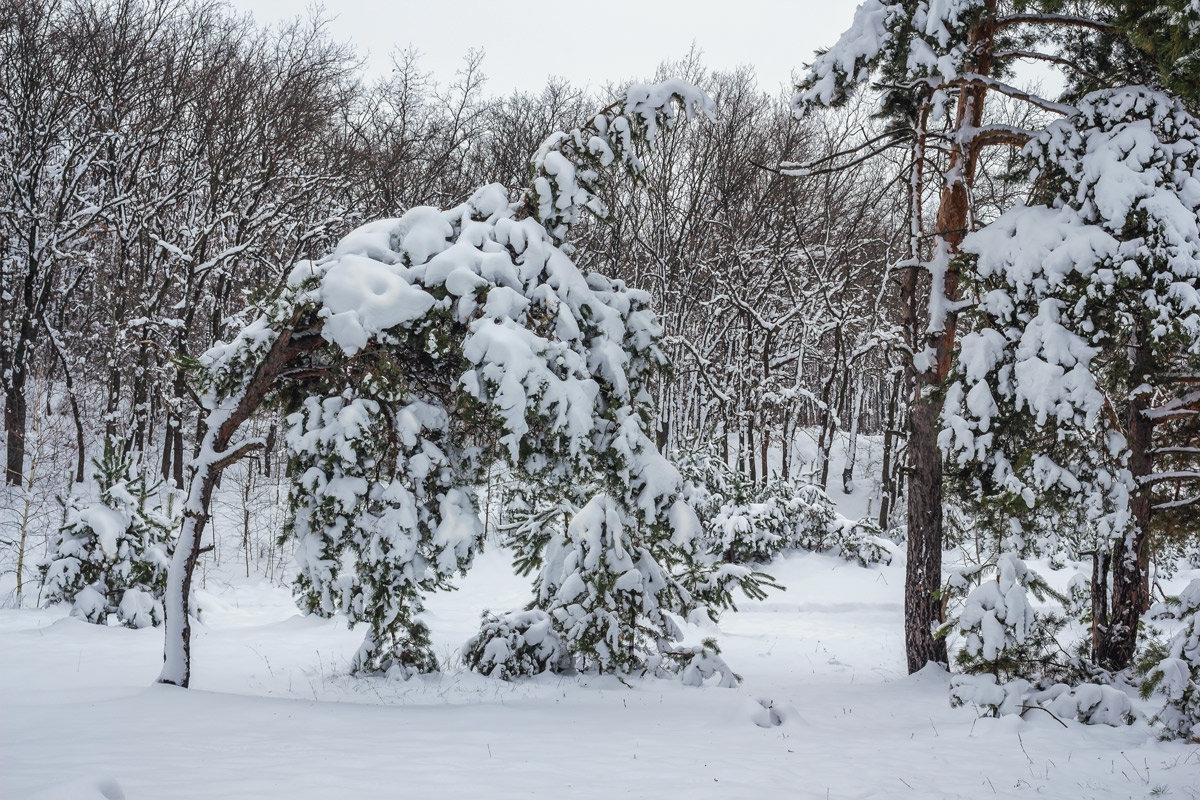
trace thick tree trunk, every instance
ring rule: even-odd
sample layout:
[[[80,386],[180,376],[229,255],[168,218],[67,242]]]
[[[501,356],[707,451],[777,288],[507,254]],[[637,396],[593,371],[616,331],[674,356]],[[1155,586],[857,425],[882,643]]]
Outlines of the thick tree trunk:
[[[942,404],[939,390],[951,369],[958,320],[952,304],[959,299],[960,268],[955,257],[971,223],[970,191],[975,175],[979,151],[972,143],[951,148],[935,223],[933,279],[929,290],[928,325],[923,333],[918,326],[921,315],[916,313],[916,275],[907,282],[906,322],[919,363],[912,365],[908,447],[910,474],[908,486],[908,561],[906,577],[906,653],[909,672],[921,669],[930,661],[948,662],[945,641],[934,638],[934,628],[944,620],[944,606],[936,596],[940,589],[943,537],[943,494],[941,453],[937,442]],[[985,75],[991,72],[995,3],[989,1],[987,12],[970,33],[976,71]],[[974,86],[962,89],[957,105],[954,132],[968,132],[981,126],[986,89]]]
[[[948,664],[948,656],[945,640],[934,637],[934,629],[944,621],[944,606],[937,596],[942,584],[943,519],[941,454],[937,444],[940,406],[927,398],[921,398],[921,389],[929,384],[928,373],[922,373],[916,381],[915,399],[909,415],[909,438],[908,449],[910,472],[907,501],[908,532],[905,592],[905,639],[908,672],[915,672],[930,662]]]

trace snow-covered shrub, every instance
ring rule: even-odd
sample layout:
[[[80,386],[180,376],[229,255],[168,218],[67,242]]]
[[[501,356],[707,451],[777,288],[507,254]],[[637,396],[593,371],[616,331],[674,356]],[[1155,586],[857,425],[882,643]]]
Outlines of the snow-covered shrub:
[[[1163,707],[1152,720],[1161,726],[1164,738],[1181,738],[1200,741],[1200,578],[1190,582],[1174,602],[1158,604],[1149,612],[1152,617],[1170,617],[1179,621],[1182,625],[1165,646],[1153,647],[1145,660],[1148,666],[1141,688],[1143,697],[1158,696],[1166,700]]]
[[[1015,549],[1009,549],[998,557],[994,576],[988,575],[967,593],[961,606],[937,633],[943,636],[953,631],[963,643],[954,660],[963,673],[952,676],[949,697],[953,706],[972,704],[988,715],[1022,714],[1033,708],[1042,708],[1059,717],[1091,724],[1123,725],[1132,722],[1133,714],[1129,697],[1111,686],[1079,681],[1086,676],[1081,664],[1061,647],[1057,639],[1067,619],[1056,613],[1035,611],[1029,599],[1030,594],[1043,601],[1049,597],[1065,603],[1019,556]],[[986,566],[952,572],[947,589],[952,592],[965,592],[973,580],[984,576],[990,567]],[[1019,548],[1023,543],[1018,536],[1005,541],[1010,548]]]
[[[1101,724],[1116,727],[1133,723],[1135,717],[1131,700],[1125,692],[1108,685],[1092,683],[1085,683],[1072,686],[1057,684],[1033,693],[1030,698],[1033,703],[1064,719],[1073,719],[1085,724]]]
[[[706,551],[693,513],[682,500],[671,510],[667,525],[636,526],[624,521],[618,502],[596,491],[599,484],[552,488],[532,482],[518,487],[507,500],[502,533],[521,575],[536,571],[533,610],[494,617],[487,614],[483,632],[465,646],[469,666],[507,678],[551,669],[557,671],[643,672],[657,675],[686,671],[689,681],[721,672],[723,685],[737,678],[725,667],[714,642],[689,648],[674,643],[680,634],[671,615],[688,616],[702,612],[715,621],[721,611],[734,605],[733,588],[760,599],[774,583],[771,577],[740,565],[725,563]],[[671,475],[669,462],[658,463],[663,475]],[[533,639],[523,629],[530,625]]]
[[[753,485],[740,471],[732,468],[720,454],[718,442],[707,442],[697,446],[679,448],[672,453],[672,458],[684,479],[684,496],[702,521],[707,521],[717,516],[722,506],[728,503],[745,503],[753,494]]]
[[[710,537],[714,544],[714,551],[727,561],[733,563],[768,562],[789,545],[789,532],[792,528],[784,504],[771,497],[762,502],[724,503],[709,521]]]
[[[761,486],[755,485],[725,463],[711,446],[678,452],[675,457],[686,482],[685,494],[704,526],[707,549],[729,563],[767,562],[785,549],[796,548],[819,552],[831,552],[862,566],[890,562],[891,553],[883,543],[879,529],[869,521],[852,521],[840,515],[833,502],[819,486],[783,478],[774,479]]]
[[[1131,724],[1134,720],[1133,706],[1127,694],[1113,687],[1099,684],[1087,683],[1071,686],[1059,683],[1040,690],[1035,683],[1019,678],[1001,681],[991,674],[955,674],[950,680],[950,697],[952,706],[973,705],[988,716],[1023,715],[1031,710],[1042,709],[1061,719],[1075,720],[1084,724],[1102,724],[1116,727]]]
[[[711,443],[704,446],[678,450],[673,455],[685,482],[684,496],[697,514],[703,526],[703,549],[730,563],[762,562],[770,560],[787,546],[788,522],[778,504],[764,498],[754,484],[719,456],[715,444]]]
[[[46,562],[42,566],[45,598],[48,603],[72,602],[72,615],[96,624],[105,624],[113,612],[124,626],[138,628],[157,625],[163,621],[162,600],[169,561],[168,544],[173,521],[160,505],[156,486],[149,485],[146,476],[134,466],[133,459],[121,453],[119,444],[107,439],[102,457],[94,462],[94,479],[100,491],[96,501],[75,494],[66,501],[64,522],[53,539]]]
[[[573,658],[560,636],[550,615],[538,609],[496,615],[485,612],[480,632],[465,644],[462,651],[465,663],[478,672],[506,680],[548,672],[557,673],[568,671],[572,668]]]
[[[810,484],[798,485],[791,481],[778,481],[768,487],[768,493],[780,497],[793,526],[788,545],[816,552],[831,552],[847,560],[865,567],[878,563],[890,563],[891,551],[885,546],[880,529],[870,520],[851,520],[839,514],[831,498],[818,486]]]

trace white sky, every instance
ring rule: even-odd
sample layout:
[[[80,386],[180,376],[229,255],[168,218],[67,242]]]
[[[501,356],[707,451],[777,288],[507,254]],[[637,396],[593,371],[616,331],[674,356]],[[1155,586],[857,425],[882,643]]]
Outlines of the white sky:
[[[649,78],[660,61],[684,57],[693,41],[704,52],[704,62],[711,70],[753,64],[764,90],[790,85],[790,74],[812,59],[814,49],[831,46],[850,23],[858,0],[600,0],[524,3],[519,0],[358,0],[325,0],[325,10],[336,17],[332,25],[333,37],[371,53],[369,69],[376,74],[386,70],[391,49],[413,45],[422,53],[421,66],[442,83],[453,76],[468,48],[482,48],[486,54],[483,64],[491,93],[502,94],[515,89],[540,89],[548,75],[563,76],[575,84],[596,87],[625,78]],[[235,7],[252,13],[261,24],[302,15],[312,3],[301,0],[231,0]]]

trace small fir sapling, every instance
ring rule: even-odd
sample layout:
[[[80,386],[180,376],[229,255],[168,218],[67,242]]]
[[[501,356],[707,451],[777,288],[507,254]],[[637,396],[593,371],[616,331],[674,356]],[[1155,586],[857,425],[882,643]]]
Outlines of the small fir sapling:
[[[1141,660],[1145,677],[1140,687],[1143,698],[1161,697],[1165,704],[1152,720],[1161,728],[1163,738],[1200,741],[1200,578],[1190,582],[1178,597],[1155,605],[1149,612],[1150,618],[1176,620],[1180,627],[1165,644],[1157,643],[1151,645]]]
[[[109,614],[115,614],[122,625],[137,628],[159,625],[163,619],[162,601],[169,558],[168,545],[173,524],[169,508],[163,509],[158,489],[111,438],[106,440],[102,457],[94,462],[93,479],[100,492],[97,500],[91,502],[75,494],[65,502],[65,519],[51,545],[49,557],[42,567],[45,596],[48,603],[71,602],[71,614],[96,624],[107,624]]]
[[[955,631],[963,643],[955,661],[962,673],[951,676],[950,699],[952,706],[972,704],[988,715],[1022,714],[1039,707],[1059,717],[1091,724],[1124,725],[1133,721],[1132,705],[1127,695],[1109,686],[1093,683],[1068,684],[1062,681],[1077,679],[1080,665],[1059,645],[1058,636],[1066,622],[1065,616],[1033,609],[1029,594],[1044,602],[1049,598],[1065,604],[1068,600],[1053,590],[1019,555],[1024,543],[1019,536],[1008,537],[994,567],[995,571],[967,593],[961,608],[937,631],[940,637]],[[973,579],[989,572],[988,564],[973,570],[952,572],[946,592],[964,592]]]

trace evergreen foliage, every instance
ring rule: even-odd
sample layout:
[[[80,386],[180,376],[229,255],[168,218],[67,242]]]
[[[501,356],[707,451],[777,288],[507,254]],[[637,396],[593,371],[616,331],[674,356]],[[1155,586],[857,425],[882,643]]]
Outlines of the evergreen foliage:
[[[49,557],[42,567],[46,602],[71,602],[73,615],[95,624],[107,624],[109,614],[115,614],[122,625],[138,628],[161,624],[163,617],[162,600],[169,561],[168,544],[175,520],[159,505],[158,487],[150,484],[144,472],[136,468],[132,457],[122,453],[119,444],[108,438],[101,458],[93,462],[93,478],[100,491],[97,501],[87,501],[75,494],[66,501],[65,519],[51,545]]]
[[[1200,580],[1194,580],[1171,602],[1163,603],[1151,609],[1150,616],[1154,618],[1174,618],[1181,626],[1165,645],[1157,644],[1150,647],[1142,660],[1145,677],[1141,686],[1142,697],[1160,696],[1166,702],[1153,720],[1161,726],[1163,738],[1200,741]]]
[[[623,672],[657,668],[681,634],[672,616],[730,603],[732,583],[754,591],[758,580],[750,570],[719,567],[693,547],[699,525],[682,495],[682,479],[650,439],[649,382],[665,363],[648,294],[576,267],[564,239],[583,212],[605,214],[598,196],[613,165],[636,178],[643,166],[639,152],[678,117],[709,109],[707,96],[684,83],[628,88],[625,97],[579,129],[550,137],[534,158],[532,187],[513,198],[500,185],[482,187],[457,209],[412,208],[402,218],[367,224],[344,238],[329,258],[297,264],[279,296],[228,345],[218,345],[201,359],[210,431],[219,431],[230,413],[267,391],[289,410],[287,444],[293,461],[291,499],[300,565],[297,592],[305,608],[322,616],[340,612],[369,628],[354,669],[409,674],[436,668],[419,615],[421,593],[442,586],[468,565],[482,533],[473,492],[493,460],[501,460],[518,480],[549,488],[548,501],[565,510],[579,507],[563,530],[531,536],[520,559],[525,569],[539,568],[535,600],[580,668]],[[498,665],[487,638],[476,661],[509,674],[532,668],[528,648],[509,646],[520,665]],[[259,386],[265,365],[278,370],[286,357],[292,365],[269,389]],[[493,638],[513,640],[513,625],[488,623]],[[205,453],[199,463],[218,463],[222,456]]]
[[[1178,101],[1143,88],[1099,92],[1082,101],[1079,114],[1050,126],[1027,150],[1039,165],[1047,203],[1016,208],[969,238],[963,249],[976,254],[980,302],[974,330],[962,338],[957,378],[947,392],[943,445],[958,464],[976,463],[977,489],[983,495],[1002,494],[1030,508],[1066,496],[1104,536],[1120,536],[1131,523],[1128,505],[1135,486],[1126,468],[1127,444],[1117,419],[1136,390],[1158,392],[1174,371],[1194,369],[1200,356],[1200,200],[1193,188],[1200,179],[1200,127]],[[1149,374],[1132,374],[1127,349],[1131,341],[1149,349]]]

